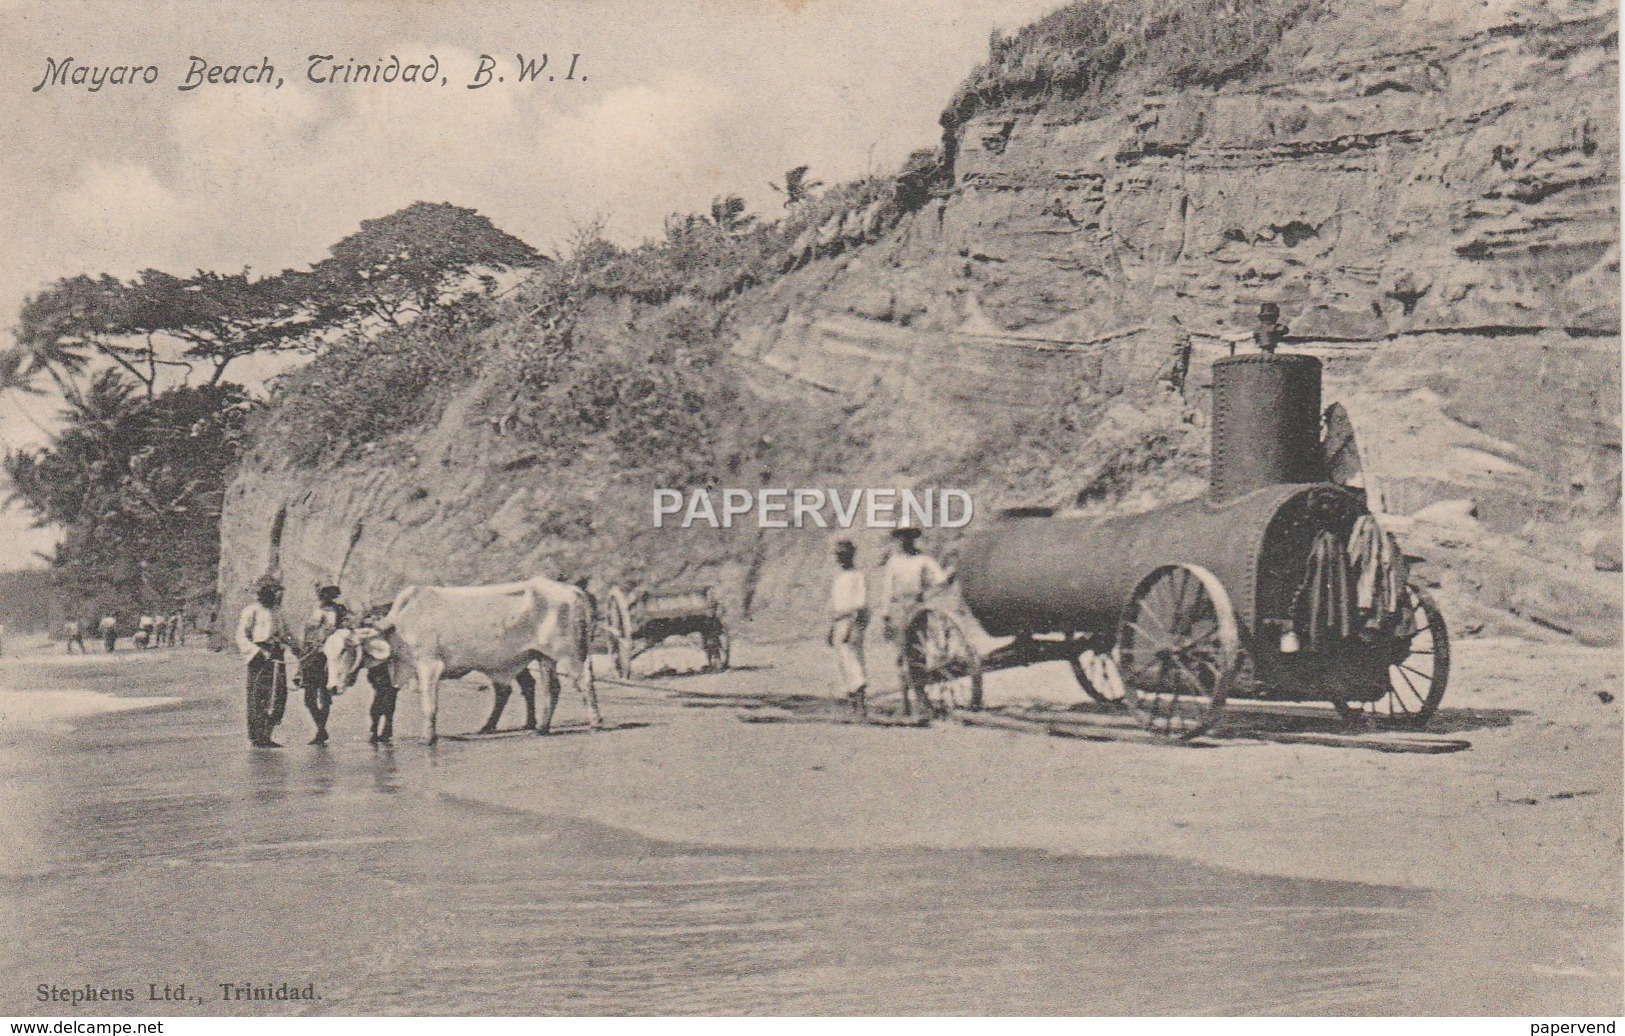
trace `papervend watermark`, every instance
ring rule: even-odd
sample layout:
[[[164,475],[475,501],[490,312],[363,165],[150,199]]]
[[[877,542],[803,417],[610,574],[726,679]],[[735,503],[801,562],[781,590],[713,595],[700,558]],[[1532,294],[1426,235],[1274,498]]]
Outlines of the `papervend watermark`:
[[[948,489],[921,492],[893,489],[856,489],[843,496],[839,490],[774,488],[758,489],[725,488],[718,491],[699,489],[688,492],[666,488],[653,491],[653,520],[655,528],[708,526],[721,529],[754,523],[757,528],[866,528],[889,529],[905,526],[921,528],[962,528],[970,523],[975,513],[972,498],[964,490]]]

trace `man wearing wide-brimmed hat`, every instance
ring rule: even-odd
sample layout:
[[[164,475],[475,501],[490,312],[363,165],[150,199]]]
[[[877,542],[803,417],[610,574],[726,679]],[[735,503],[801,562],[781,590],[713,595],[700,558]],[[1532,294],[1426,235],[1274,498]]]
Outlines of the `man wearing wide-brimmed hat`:
[[[236,642],[247,665],[247,724],[250,743],[256,747],[280,748],[270,735],[284,714],[287,695],[285,648],[299,649],[288,632],[281,613],[283,587],[277,578],[267,575],[256,585],[256,602],[244,608],[239,619]]]
[[[827,643],[835,649],[842,693],[861,716],[867,711],[865,701],[867,682],[863,653],[864,636],[869,620],[868,594],[864,575],[855,568],[856,547],[851,540],[842,539],[835,543],[834,554],[839,570],[832,584],[829,601],[830,621]]]
[[[904,525],[891,530],[896,547],[883,568],[882,595],[885,610],[883,633],[888,640],[900,640],[901,626],[909,611],[923,600],[928,591],[952,582],[953,575],[930,556],[921,552],[918,542],[923,532],[917,526]]]

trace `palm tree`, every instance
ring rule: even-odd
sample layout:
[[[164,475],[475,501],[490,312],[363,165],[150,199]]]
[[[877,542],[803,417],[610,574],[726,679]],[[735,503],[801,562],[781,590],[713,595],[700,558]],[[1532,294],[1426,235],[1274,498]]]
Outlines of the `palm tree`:
[[[31,369],[29,354],[20,348],[14,347],[0,351],[0,393],[13,392],[20,396],[43,396],[47,393],[38,384],[37,371]],[[12,408],[14,413],[21,416],[37,430],[49,436],[53,433],[24,408],[19,405]]]
[[[711,220],[718,228],[731,233],[743,229],[754,221],[755,217],[744,215],[747,203],[739,196],[733,195],[715,197],[711,204]]]
[[[30,380],[41,374],[48,376],[65,398],[78,395],[77,380],[89,366],[91,353],[96,347],[97,333],[106,322],[108,295],[106,284],[82,275],[60,281],[48,289],[24,300],[14,334],[18,350],[23,356],[19,374]]]
[[[43,391],[36,383],[31,367],[29,354],[19,348],[0,350],[0,392],[13,391],[25,395],[44,395]]]
[[[808,199],[813,191],[825,185],[822,181],[806,179],[811,166],[802,165],[786,171],[784,175],[784,183],[783,187],[770,182],[769,187],[775,191],[785,195],[784,208],[790,208],[800,204]]]

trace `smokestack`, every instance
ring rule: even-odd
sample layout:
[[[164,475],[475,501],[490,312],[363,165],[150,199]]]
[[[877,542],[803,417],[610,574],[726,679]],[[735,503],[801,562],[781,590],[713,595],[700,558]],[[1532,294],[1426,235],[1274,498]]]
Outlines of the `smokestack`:
[[[1210,491],[1214,500],[1224,501],[1270,485],[1320,482],[1326,479],[1320,439],[1321,417],[1321,362],[1315,356],[1257,353],[1217,360],[1213,365],[1211,462]]]

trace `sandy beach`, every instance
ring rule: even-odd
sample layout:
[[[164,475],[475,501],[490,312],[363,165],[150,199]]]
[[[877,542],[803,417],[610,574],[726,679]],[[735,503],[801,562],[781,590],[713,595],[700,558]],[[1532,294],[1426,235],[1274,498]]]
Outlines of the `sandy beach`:
[[[746,645],[735,654],[742,671],[637,681],[666,688],[665,693],[606,684],[601,691],[610,724],[646,724],[604,735],[570,736],[546,749],[550,773],[541,783],[525,779],[540,749],[528,739],[501,738],[447,754],[447,790],[505,806],[597,820],[649,835],[744,847],[1015,847],[1094,855],[1145,853],[1265,874],[1445,890],[1471,889],[1618,908],[1621,898],[1621,705],[1598,698],[1620,687],[1617,651],[1496,639],[1460,644],[1456,683],[1432,729],[1471,742],[1469,750],[1445,755],[1410,755],[1248,740],[1243,712],[1233,738],[1211,738],[1212,749],[1078,741],[942,722],[920,729],[796,722],[747,724],[727,702],[735,696],[843,719],[841,709],[801,698],[827,695],[829,660],[819,644]],[[995,712],[1021,705],[1058,709],[1079,705],[1082,697],[1064,666],[1053,664],[989,678],[986,699]],[[640,661],[644,672],[700,665],[697,652],[675,650]],[[559,719],[579,724],[581,703],[563,698]],[[1306,708],[1306,727],[1330,722],[1330,708]],[[461,729],[478,726],[475,706]]]
[[[676,645],[639,658],[631,686],[601,677],[599,690],[609,730],[590,734],[579,697],[561,695],[554,739],[519,733],[523,704],[515,696],[495,738],[471,738],[490,708],[490,693],[476,676],[443,689],[437,773],[444,792],[495,805],[610,824],[650,837],[747,848],[1003,847],[1095,855],[1144,853],[1286,877],[1350,880],[1408,888],[1477,890],[1617,908],[1622,898],[1621,661],[1616,650],[1488,637],[1459,642],[1450,692],[1429,730],[1469,742],[1468,750],[1442,755],[1396,754],[1251,739],[1249,713],[1232,704],[1226,732],[1200,748],[1071,740],[939,721],[926,728],[856,725],[830,697],[830,658],[813,642],[738,643],[729,673],[704,674],[699,651]],[[69,657],[44,647],[0,670],[0,735],[105,711],[157,707],[198,677],[228,688],[240,679],[235,655],[186,650]],[[985,693],[991,715],[1034,710],[1097,716],[1061,664],[990,674]],[[335,703],[335,743],[365,742],[368,689],[363,683]],[[421,751],[417,695],[406,692],[396,712],[399,749]],[[280,737],[301,751],[310,726],[294,690]],[[1294,729],[1341,730],[1327,706],[1304,706]],[[896,709],[895,693],[882,684],[873,700],[877,715]]]
[[[518,879],[536,853],[593,868],[657,867],[635,887],[672,880],[666,858],[696,861],[683,886],[775,933],[781,901],[737,900],[740,891],[711,885],[720,860],[794,861],[837,883],[806,905],[826,933],[775,936],[794,959],[852,962],[844,928],[860,916],[965,894],[965,932],[988,925],[975,912],[1006,892],[1026,934],[994,936],[986,986],[870,1000],[811,978],[803,1004],[776,978],[754,999],[674,1000],[661,1010],[955,1011],[1212,1012],[1527,1013],[1534,1009],[1620,1010],[1621,750],[1618,655],[1614,650],[1477,638],[1458,644],[1456,679],[1432,730],[1471,746],[1445,755],[1400,754],[1269,741],[1243,712],[1203,747],[1078,740],[939,720],[927,727],[856,725],[828,696],[829,659],[822,644],[736,641],[733,672],[703,675],[697,649],[665,648],[640,659],[633,683],[599,682],[607,729],[591,733],[579,699],[562,698],[552,738],[523,733],[517,698],[496,736],[470,736],[489,711],[490,693],[473,679],[443,689],[440,745],[419,744],[416,695],[402,696],[395,745],[381,751],[366,743],[367,687],[337,699],[330,746],[306,747],[310,726],[295,692],[274,753],[242,744],[238,659],[193,648],[79,660],[38,652],[0,662],[0,704],[25,703],[33,724],[0,726],[14,838],[7,870],[25,881],[67,880],[74,901],[103,894],[82,856],[156,868],[130,888],[166,903],[181,880],[188,896],[230,896],[241,881],[276,889],[244,931],[284,930],[281,944],[334,911],[355,915],[356,934],[376,927],[422,954],[417,907],[370,914],[344,874],[416,900],[468,868],[496,868],[499,900],[546,894],[577,904],[600,880]],[[1188,954],[1198,918],[1216,908],[1236,914],[1210,918],[1235,988],[1226,997],[1183,999],[1186,985],[1069,999],[1003,986],[1002,967],[1032,968],[996,946],[1052,947],[1030,927],[1098,940],[1104,924],[1171,911],[1165,953]],[[988,679],[988,716],[1060,714],[1122,730],[1121,720],[1084,705],[1067,669],[1052,664]],[[1294,949],[1287,929],[1269,944],[1311,969],[1265,998],[1252,979],[1262,950],[1244,930],[1284,922],[1341,949]],[[319,1010],[390,1010],[404,1004],[353,978],[315,927],[309,972],[345,998]],[[1420,963],[1390,989],[1360,940],[1391,939],[1398,920]],[[115,938],[102,952],[105,969],[174,957],[172,932],[137,954]],[[31,924],[61,925],[61,953],[78,959],[78,929],[18,887]],[[539,906],[503,921],[498,934],[541,946],[530,926],[570,915]],[[199,894],[186,874],[225,866],[234,884]],[[1304,710],[1288,723],[1301,731],[1335,728],[1330,709]],[[615,986],[596,999],[554,1010],[613,1010],[629,987]],[[217,943],[207,959],[258,958],[264,946]],[[61,776],[83,750],[96,752],[83,789]],[[1379,927],[1367,935],[1332,935],[1348,910]],[[311,912],[309,886],[334,883],[331,906]],[[436,892],[424,905],[459,910],[464,893]],[[373,860],[373,846],[392,846],[406,861]],[[459,940],[492,937],[465,917]],[[267,823],[288,833],[260,849]],[[863,877],[826,870],[849,859]],[[451,1004],[497,1011],[503,1000]],[[313,871],[289,885],[290,865]],[[1330,1000],[1303,999],[1323,983]],[[894,705],[882,689],[875,713]],[[1075,952],[1110,952],[1092,941]]]

